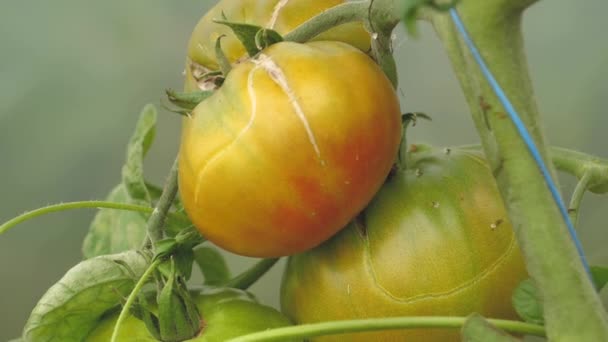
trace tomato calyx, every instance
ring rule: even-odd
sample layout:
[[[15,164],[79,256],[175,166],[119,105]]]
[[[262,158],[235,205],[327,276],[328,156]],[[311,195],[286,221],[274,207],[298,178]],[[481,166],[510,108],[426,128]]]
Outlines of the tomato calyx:
[[[412,149],[408,146],[407,135],[407,130],[410,125],[413,127],[416,126],[418,119],[422,119],[430,121],[432,120],[430,116],[424,113],[420,112],[410,112],[402,114],[401,119],[402,127],[401,140],[397,158],[391,174],[393,174],[398,171],[403,171],[407,169],[409,164],[409,155]]]

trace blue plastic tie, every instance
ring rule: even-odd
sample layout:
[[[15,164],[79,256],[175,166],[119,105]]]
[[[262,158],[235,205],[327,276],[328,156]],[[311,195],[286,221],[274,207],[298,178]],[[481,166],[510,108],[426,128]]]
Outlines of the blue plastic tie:
[[[451,8],[450,11],[451,18],[481,70],[481,71],[505,109],[511,120],[514,124],[521,138],[522,138],[540,170],[566,224],[571,237],[575,244],[576,248],[587,274],[591,277],[591,272],[575,229],[571,221],[566,207],[545,163],[544,162],[533,140],[523,122],[515,109],[487,66],[468,33],[458,13],[455,8]]]

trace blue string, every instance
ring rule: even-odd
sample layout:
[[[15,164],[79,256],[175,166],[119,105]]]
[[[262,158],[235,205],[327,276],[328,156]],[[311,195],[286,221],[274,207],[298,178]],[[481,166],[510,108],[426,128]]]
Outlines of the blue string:
[[[520,136],[523,140],[541,172],[566,224],[571,237],[575,244],[576,248],[587,274],[591,276],[589,266],[585,257],[583,249],[573,225],[571,221],[566,207],[545,163],[544,162],[533,140],[517,112],[496,80],[483,59],[468,33],[455,8],[450,8],[450,15],[455,25],[488,82],[508,114],[515,126]]]

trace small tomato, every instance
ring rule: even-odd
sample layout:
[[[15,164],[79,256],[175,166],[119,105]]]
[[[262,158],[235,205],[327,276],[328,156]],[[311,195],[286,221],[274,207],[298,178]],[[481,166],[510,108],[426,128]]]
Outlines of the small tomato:
[[[204,236],[221,247],[237,254],[258,257],[273,257],[293,254],[314,247],[344,227],[371,199],[383,182],[391,168],[399,145],[401,128],[399,102],[390,82],[371,58],[348,44],[332,41],[301,43],[282,42],[271,46],[256,57],[235,66],[219,89],[195,108],[191,116],[184,118],[179,161],[179,183],[181,199],[191,220]]]
[[[186,341],[201,342],[222,342],[232,338],[259,331],[290,325],[289,320],[276,310],[270,307],[257,303],[252,295],[244,291],[226,288],[206,288],[204,291],[194,296],[194,298],[202,318],[202,329],[198,336]],[[143,321],[131,316],[124,321],[119,332],[118,341],[131,341],[150,342],[157,341],[148,331]],[[118,312],[105,318],[91,333],[85,341],[90,342],[105,342],[110,341],[115,324],[118,318]]]
[[[457,149],[442,151],[420,145],[411,154],[407,171],[398,171],[390,177],[366,210],[344,230],[315,249],[290,257],[283,279],[281,294],[282,309],[294,322],[301,324],[332,320],[400,316],[466,316],[473,312],[495,318],[516,318],[511,303],[511,296],[514,289],[526,276],[524,264],[501,198],[487,164],[480,154]],[[322,337],[314,341],[459,341],[458,331],[437,329],[419,329],[415,330],[397,330]]]

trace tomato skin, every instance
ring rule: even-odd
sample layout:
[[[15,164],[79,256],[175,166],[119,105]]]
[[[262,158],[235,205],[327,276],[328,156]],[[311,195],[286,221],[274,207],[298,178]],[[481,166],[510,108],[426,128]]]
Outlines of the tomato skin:
[[[213,21],[220,20],[225,16],[228,21],[255,25],[272,29],[283,35],[287,34],[304,22],[325,10],[343,3],[345,0],[221,0],[200,19],[192,33],[188,46],[188,56],[196,63],[210,70],[218,70],[219,66],[216,57],[215,48],[217,39],[221,36],[225,36],[222,40],[222,49],[229,60],[234,62],[246,55],[245,49],[229,27]],[[346,42],[364,51],[370,50],[370,35],[366,32],[361,23],[350,23],[331,29],[313,39],[316,40],[333,40]]]
[[[185,341],[200,342],[222,342],[228,339],[254,332],[291,325],[290,321],[276,310],[270,307],[257,303],[252,295],[247,292],[235,289],[225,288],[205,288],[202,293],[196,294],[194,298],[204,323],[204,327],[199,336]],[[131,315],[124,322],[119,332],[118,341],[126,341],[153,342],[157,341],[148,331],[144,323]],[[87,338],[85,342],[105,342],[110,341],[115,323],[118,317],[118,312],[103,320]]]
[[[314,247],[341,229],[369,202],[388,174],[396,155],[401,131],[399,103],[391,84],[376,64],[365,54],[345,43],[325,41],[303,44],[281,42],[265,50],[258,59],[241,63],[233,69],[221,88],[195,108],[191,117],[184,118],[179,163],[179,180],[180,192],[186,211],[195,225],[205,237],[221,247],[238,254],[257,257],[273,257],[293,254]]]
[[[284,276],[281,291],[281,305],[284,313],[298,324],[331,320],[394,316],[466,316],[474,311],[493,318],[517,318],[511,306],[512,291],[526,276],[525,266],[492,175],[484,159],[480,155],[453,149],[449,154],[420,145],[417,152],[411,154],[410,168],[404,172],[398,171],[392,175],[362,215],[330,240],[312,250],[290,257]],[[313,341],[459,341],[459,334],[456,330],[423,329],[419,330],[398,330],[348,335],[338,335],[319,338]]]

